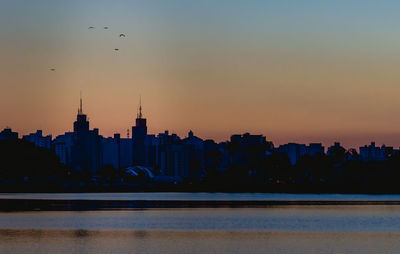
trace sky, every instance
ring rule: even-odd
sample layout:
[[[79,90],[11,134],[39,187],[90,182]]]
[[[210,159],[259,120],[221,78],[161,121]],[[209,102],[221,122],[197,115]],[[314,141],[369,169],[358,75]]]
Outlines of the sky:
[[[88,115],[91,128],[98,128],[103,136],[112,136],[114,132],[126,137],[126,130],[134,124],[140,97],[150,133],[158,133],[168,130],[184,137],[190,129],[198,136],[223,141],[235,133],[263,134],[277,145],[289,142],[307,143],[322,142],[327,146],[337,140],[347,147],[356,147],[372,142],[400,147],[400,28],[400,1],[344,0],[247,0],[192,1],[182,0],[110,1],[70,0],[0,0],[0,129],[8,126],[24,135],[42,128],[44,134],[56,135],[72,130],[79,103],[79,95],[82,90],[84,113]],[[118,37],[123,32],[127,37]]]

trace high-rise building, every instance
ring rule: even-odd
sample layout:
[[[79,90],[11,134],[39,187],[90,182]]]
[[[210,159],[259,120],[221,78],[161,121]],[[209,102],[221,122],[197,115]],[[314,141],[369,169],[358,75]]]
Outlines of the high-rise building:
[[[128,167],[132,165],[132,139],[130,138],[121,138],[120,141],[120,167],[122,168],[124,168]]]
[[[120,138],[119,134],[114,134],[114,138],[110,137],[106,138],[102,138],[103,159],[103,165],[111,165],[116,169],[120,168]]]
[[[146,136],[145,143],[145,156],[146,160],[145,164],[147,168],[155,169],[157,167],[158,149],[159,145],[159,141],[157,137],[153,134],[149,134]]]
[[[185,150],[185,146],[182,144],[182,140],[175,134],[170,135],[168,131],[165,131],[165,133],[160,133],[158,136],[159,141],[158,152],[158,161],[157,163],[160,175],[182,179],[190,177],[189,163],[188,157]]]
[[[67,132],[62,135],[59,135],[53,140],[52,145],[55,152],[60,159],[61,162],[65,165],[69,167],[71,167],[72,150],[73,142],[73,133],[71,132]]]
[[[101,167],[103,163],[102,158],[102,146],[101,137],[98,132],[98,129],[89,130],[89,121],[87,120],[87,116],[83,114],[82,103],[82,97],[80,100],[80,106],[78,110],[77,119],[74,123],[73,141],[72,152],[72,167],[76,169],[85,171],[91,175],[96,175],[97,169]]]
[[[136,126],[132,126],[132,162],[133,166],[145,166],[146,162],[146,148],[145,144],[147,133],[147,129],[146,120],[147,119],[143,118],[142,111],[141,100],[140,103],[139,108],[136,120]]]

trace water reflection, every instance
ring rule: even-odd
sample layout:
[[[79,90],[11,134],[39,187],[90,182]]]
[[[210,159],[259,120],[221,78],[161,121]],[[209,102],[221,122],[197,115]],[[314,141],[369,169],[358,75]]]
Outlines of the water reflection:
[[[87,230],[82,229],[78,229],[78,230],[73,231],[73,233],[76,237],[80,238],[78,237],[88,237],[89,235],[89,231]]]
[[[183,253],[298,253],[378,253],[396,253],[400,246],[400,234],[378,233],[321,233],[299,232],[245,232],[223,231],[167,231],[153,230],[149,231],[111,230],[52,230],[0,230],[0,253],[82,253],[99,253],[164,253],[168,254]]]
[[[383,232],[400,233],[400,228],[396,225],[400,225],[400,206],[303,206],[299,207],[292,206],[288,207],[275,207],[259,209],[250,208],[236,209],[155,209],[136,211],[84,211],[76,212],[72,211],[58,212],[24,212],[0,213],[0,228],[7,229],[64,229],[79,230],[76,234],[86,235],[85,230],[129,230],[146,232],[150,230],[178,230],[182,231],[201,230],[236,231],[290,232]]]
[[[133,231],[133,234],[135,238],[143,238],[147,237],[147,232],[143,230],[136,230],[138,231]]]
[[[107,211],[23,212],[0,213],[0,253],[84,253],[88,254],[117,253],[237,253],[349,253],[396,253],[400,246],[400,206],[364,206],[296,206],[274,207],[259,209],[250,208],[234,209],[223,208],[215,209],[158,209],[127,211]]]

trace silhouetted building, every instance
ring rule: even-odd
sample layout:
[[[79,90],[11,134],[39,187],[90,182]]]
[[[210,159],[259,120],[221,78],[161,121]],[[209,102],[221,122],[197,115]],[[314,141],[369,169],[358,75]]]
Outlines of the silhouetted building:
[[[178,182],[181,179],[199,177],[202,172],[204,161],[204,156],[198,156],[203,153],[202,142],[190,132],[188,139],[181,140],[176,134],[169,135],[168,131],[158,134],[157,159],[157,168],[161,176],[175,177]],[[200,153],[196,154],[196,152]]]
[[[299,159],[303,156],[307,154],[307,147],[305,144],[289,143],[288,144],[280,145],[276,150],[277,152],[286,153],[288,156],[291,164],[294,165],[296,164]]]
[[[310,143],[309,146],[306,147],[306,154],[312,156],[316,155],[317,154],[325,154],[325,150],[324,145],[323,147],[321,143]]]
[[[125,168],[131,166],[132,164],[132,154],[133,156],[132,149],[133,148],[132,139],[130,138],[121,138],[120,141],[120,166],[121,168]]]
[[[218,169],[225,170],[229,167],[230,160],[229,151],[227,147],[228,147],[228,142],[220,142],[222,143],[218,143],[218,149],[222,154],[222,158],[221,162]]]
[[[360,147],[360,156],[363,161],[381,161],[386,160],[386,153],[387,151],[386,146],[379,147],[375,146],[375,142],[370,142],[372,143],[368,146],[366,145],[362,147]]]
[[[18,134],[17,132],[13,132],[11,128],[5,128],[4,130],[0,132],[0,140],[5,140],[18,139]]]
[[[157,168],[158,149],[159,141],[155,135],[151,134],[152,135],[147,135],[145,139],[145,163],[146,167],[153,169]]]
[[[132,140],[128,138],[121,138],[119,133],[115,133],[114,137],[102,138],[103,156],[103,165],[112,165],[115,169],[121,168],[125,168],[129,167],[132,163]]]
[[[82,112],[82,98],[80,101],[80,107],[78,110],[77,119],[74,123],[73,141],[72,152],[72,166],[74,169],[87,171],[91,175],[95,175],[98,169],[103,165],[102,154],[102,146],[101,137],[98,132],[98,129],[89,130],[89,122],[86,115]]]
[[[274,150],[278,152],[287,154],[291,164],[294,165],[297,163],[300,158],[306,155],[313,156],[317,154],[325,154],[325,150],[324,145],[323,147],[321,143],[310,143],[308,146],[304,144],[290,143],[282,145],[281,145],[277,148]]]
[[[158,156],[158,161],[157,163],[160,174],[164,176],[179,177],[183,177],[188,175],[188,172],[185,172],[184,161],[184,150],[179,137],[175,134],[169,135],[168,131],[163,132],[158,135],[159,142],[158,151],[159,155]]]
[[[204,162],[205,157],[204,150],[204,143],[202,139],[194,135],[193,131],[190,130],[187,137],[181,141],[184,146],[185,152],[185,154],[188,158],[188,164],[190,177],[195,177],[193,178],[200,177],[203,173],[204,175],[205,164],[205,160]]]
[[[115,133],[117,134],[114,134],[114,140],[116,141],[117,145],[117,167],[116,167],[117,169],[121,168],[121,148],[120,144],[121,138],[119,133]]]
[[[111,165],[116,169],[120,168],[121,162],[121,152],[120,139],[120,135],[115,133],[113,138],[109,137],[110,138],[102,138],[103,158],[103,165]]]
[[[225,142],[217,144],[214,140],[206,140],[203,142],[204,152],[204,158],[205,169],[216,169],[222,171],[226,170],[229,166],[230,159],[229,152],[227,148],[227,143]]]
[[[229,145],[228,146],[230,150],[230,163],[240,168],[247,167],[251,159],[253,159],[249,157],[259,157],[257,158],[265,157],[265,153],[262,148],[262,146],[267,146],[266,137],[262,135],[253,135],[246,133],[242,135],[236,134],[231,136]]]
[[[146,164],[146,149],[145,144],[147,133],[146,119],[142,117],[142,111],[141,102],[139,108],[139,109],[136,120],[136,126],[132,127],[132,159],[132,163],[135,167],[137,165],[141,166],[145,166]]]
[[[72,155],[73,137],[73,133],[71,132],[66,132],[65,134],[57,136],[53,141],[52,144],[54,150],[57,155],[60,159],[61,162],[65,165],[69,167],[71,167],[72,159]]]
[[[119,134],[114,134],[114,137],[102,138],[102,149],[103,165],[112,165],[115,169],[122,168],[126,168],[132,165],[132,138],[121,138]]]
[[[246,133],[242,135],[236,134],[231,136],[231,142],[235,142],[241,145],[247,146],[250,145],[261,144],[265,144],[266,142],[266,137],[262,135],[252,135],[248,133]]]
[[[343,149],[343,148],[340,143],[341,142],[334,142],[333,146],[330,146],[327,151],[327,155],[330,156],[331,156],[334,151],[338,149]]]
[[[333,161],[334,167],[340,167],[344,162],[348,160],[347,156],[346,155],[346,150],[344,147],[343,148],[339,142],[335,142],[334,145],[329,147],[327,151],[327,156]]]
[[[52,137],[51,135],[48,135],[44,137],[42,134],[42,130],[37,130],[37,132],[36,133],[32,133],[28,135],[24,135],[23,138],[24,139],[35,144],[36,146],[45,148],[50,149],[51,149]]]

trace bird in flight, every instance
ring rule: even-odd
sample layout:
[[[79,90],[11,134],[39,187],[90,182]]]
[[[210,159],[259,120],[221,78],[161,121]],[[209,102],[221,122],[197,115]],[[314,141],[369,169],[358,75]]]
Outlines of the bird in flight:
[[[119,51],[119,48],[116,48],[113,50],[118,51]]]
[[[104,29],[108,29],[110,27],[105,26]]]
[[[55,68],[51,68],[50,71],[55,71]]]
[[[94,29],[96,27],[91,26],[89,27],[87,28],[89,29]]]
[[[119,37],[126,37],[126,35],[124,34],[120,34]]]

